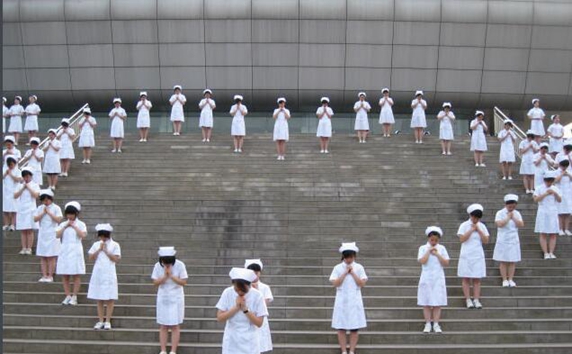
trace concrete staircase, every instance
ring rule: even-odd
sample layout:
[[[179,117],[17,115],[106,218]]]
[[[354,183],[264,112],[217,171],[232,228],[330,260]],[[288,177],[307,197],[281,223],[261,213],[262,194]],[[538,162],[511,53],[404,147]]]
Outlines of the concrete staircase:
[[[4,353],[96,353],[147,354],[158,352],[158,332],[154,317],[155,290],[149,278],[159,245],[175,245],[191,276],[186,291],[186,316],[179,353],[220,353],[223,325],[216,322],[214,305],[223,289],[230,284],[227,274],[231,266],[241,266],[245,258],[261,257],[265,264],[264,281],[272,286],[276,298],[270,309],[275,353],[338,353],[336,335],[329,327],[335,291],[328,283],[329,274],[339,259],[337,249],[341,241],[357,241],[362,251],[358,258],[371,278],[363,291],[369,325],[360,338],[359,353],[507,353],[572,353],[572,238],[560,237],[555,260],[543,261],[533,230],[535,207],[530,196],[523,195],[520,180],[501,181],[497,172],[498,145],[490,141],[491,150],[486,156],[487,168],[475,169],[466,136],[454,142],[454,156],[441,156],[438,138],[430,136],[423,145],[413,144],[411,135],[385,139],[375,135],[366,145],[345,134],[334,137],[329,155],[319,154],[317,139],[310,135],[292,135],[286,161],[276,161],[274,145],[270,135],[247,136],[243,155],[232,154],[230,136],[217,134],[209,145],[201,143],[198,135],[175,137],[168,135],[152,136],[148,144],[138,143],[135,136],[128,136],[123,154],[110,154],[107,146],[97,146],[91,166],[74,161],[70,177],[61,180],[56,196],[58,205],[75,198],[83,204],[82,217],[91,232],[83,247],[87,250],[95,238],[93,227],[97,222],[111,222],[124,256],[118,267],[120,290],[112,331],[92,331],[96,318],[95,304],[85,298],[90,275],[84,276],[78,307],[62,307],[61,283],[39,284],[39,261],[34,257],[19,256],[19,234],[10,232],[4,238]],[[443,312],[443,335],[422,335],[422,310],[415,305],[420,267],[416,261],[418,247],[425,243],[424,228],[435,223],[445,229],[443,241],[453,260],[446,271],[450,305]],[[465,207],[474,201],[485,205],[485,220],[494,238],[486,248],[488,274],[483,287],[483,310],[465,310],[456,267],[460,246],[455,235],[459,224],[466,219]],[[521,194],[520,208],[526,224],[521,233],[523,260],[517,267],[517,288],[501,288],[496,264],[491,259],[495,236],[494,213],[503,206],[502,196],[509,191]],[[100,145],[108,140],[101,136]]]

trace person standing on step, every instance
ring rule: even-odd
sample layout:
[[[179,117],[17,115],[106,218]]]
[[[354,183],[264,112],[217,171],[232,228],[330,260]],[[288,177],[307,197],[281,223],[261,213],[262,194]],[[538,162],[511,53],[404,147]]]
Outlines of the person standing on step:
[[[154,284],[157,288],[156,313],[156,319],[160,327],[159,333],[161,350],[160,354],[167,354],[168,331],[171,330],[171,349],[170,354],[176,354],[180,340],[180,326],[183,322],[185,313],[185,302],[184,287],[187,283],[188,276],[185,264],[176,258],[176,251],[174,247],[160,247],[158,252],[159,260],[155,265],[151,276]]]
[[[10,122],[8,130],[8,134],[9,133],[14,136],[14,145],[18,145],[19,138],[21,133],[23,132],[22,117],[25,113],[25,109],[21,106],[22,96],[15,96],[14,103],[10,108],[8,114],[10,117]]]
[[[520,173],[523,177],[523,184],[527,195],[528,194],[532,194],[534,190],[535,185],[534,181],[535,177],[534,178],[536,168],[534,164],[534,155],[539,151],[539,147],[535,140],[535,136],[533,130],[528,130],[526,133],[526,139],[522,140],[519,145],[519,150],[521,157]]]
[[[423,98],[424,94],[422,90],[418,90],[415,94],[415,99],[412,101],[411,106],[413,110],[412,116],[411,123],[410,127],[414,130],[415,143],[422,144],[424,130],[427,126],[426,121],[425,111],[427,108],[427,102]]]
[[[394,116],[393,114],[392,107],[394,103],[393,99],[389,95],[390,92],[388,88],[383,88],[381,92],[383,97],[379,101],[379,105],[381,108],[379,120],[379,123],[382,124],[383,130],[383,137],[391,137],[391,132],[392,126],[395,122]]]
[[[560,151],[556,156],[555,160],[558,161],[561,156],[565,157],[569,159],[571,163],[571,167],[572,165],[572,139],[566,139],[563,143],[563,150]]]
[[[554,161],[548,152],[549,148],[549,144],[545,142],[540,144],[539,148],[539,152],[534,155],[533,162],[535,166],[535,176],[534,180],[535,188],[539,185],[543,185],[544,176],[545,172],[550,170],[550,168],[555,166]]]
[[[50,189],[55,190],[58,182],[58,177],[61,172],[60,155],[61,146],[61,142],[56,139],[57,133],[56,129],[50,129],[48,132],[48,140],[46,145],[44,148],[44,162],[43,171],[48,177],[48,184]]]
[[[516,194],[506,194],[504,198],[505,207],[497,212],[495,218],[495,223],[497,227],[497,237],[494,249],[493,260],[499,262],[499,269],[502,280],[502,287],[516,287],[516,283],[514,282],[514,278],[516,263],[521,261],[521,250],[518,229],[524,227],[523,219],[520,213],[516,208],[519,198]]]
[[[425,233],[428,239],[426,244],[419,248],[417,260],[422,264],[422,272],[420,278],[418,287],[417,302],[417,306],[423,306],[423,311],[425,322],[423,333],[430,333],[432,329],[436,333],[441,334],[442,330],[439,324],[441,313],[441,307],[448,305],[447,298],[446,280],[444,271],[444,267],[449,266],[449,256],[445,247],[439,244],[440,240],[443,235],[442,228],[435,226],[430,226],[426,228]]]
[[[263,296],[267,308],[274,299],[272,292],[269,286],[260,280],[261,273],[263,269],[263,264],[260,259],[246,259],[245,262],[245,268],[254,271],[258,279],[251,283],[253,288],[258,290]],[[264,319],[262,327],[260,327],[260,353],[268,352],[273,350],[272,342],[271,333],[268,320],[268,315]]]
[[[243,96],[239,95],[235,95],[233,99],[234,99],[235,103],[230,110],[230,114],[233,118],[231,128],[231,135],[233,136],[234,148],[234,153],[242,153],[242,149],[244,141],[244,136],[246,135],[245,122],[245,117],[248,113],[248,109],[243,103]]]
[[[333,110],[329,106],[330,101],[328,97],[322,97],[320,101],[322,105],[317,109],[316,114],[319,121],[318,123],[317,132],[316,136],[320,138],[320,153],[328,154],[329,152],[328,148],[330,140],[332,136],[332,124],[331,120],[334,114]]]
[[[39,129],[38,124],[38,116],[41,111],[40,107],[36,104],[37,98],[36,94],[29,97],[29,105],[26,106],[25,110],[26,118],[24,128],[24,130],[28,132],[28,136],[29,140],[37,135]]]
[[[540,107],[540,101],[537,97],[532,100],[533,107],[528,111],[527,115],[531,123],[530,129],[535,133],[537,143],[540,144],[541,139],[544,137],[546,133],[544,128],[543,121],[545,117],[545,113]]]
[[[276,143],[277,155],[278,155],[277,160],[284,160],[286,151],[286,143],[289,139],[289,132],[288,121],[291,117],[290,112],[286,107],[285,109],[286,99],[283,97],[277,99],[278,107],[274,110],[273,114],[273,118],[275,121],[273,133],[273,139]]]
[[[114,108],[110,111],[109,116],[111,121],[110,132],[110,136],[113,141],[113,146],[112,153],[122,153],[122,147],[124,136],[124,123],[127,118],[127,114],[125,110],[121,107],[122,102],[121,98],[114,98],[113,100]]]
[[[329,279],[332,284],[336,289],[336,294],[332,320],[332,328],[337,330],[338,341],[342,354],[347,354],[347,343],[346,332],[350,330],[349,354],[354,354],[359,338],[358,330],[367,327],[367,325],[361,290],[365,286],[368,279],[363,266],[355,262],[359,249],[354,241],[351,243],[342,243],[339,251],[342,255],[342,262],[334,267]]]
[[[452,106],[450,102],[444,102],[442,106],[443,110],[438,113],[437,118],[440,123],[439,133],[439,137],[441,141],[442,155],[452,155],[451,150],[451,144],[454,139],[453,123],[456,118],[454,114],[451,110]]]
[[[371,109],[370,105],[366,100],[366,92],[359,92],[358,95],[359,100],[355,103],[353,108],[356,113],[355,123],[354,126],[354,130],[357,131],[357,137],[360,143],[366,143],[367,136],[369,132],[369,126],[368,113]]]
[[[498,134],[498,138],[501,145],[500,152],[499,161],[501,165],[501,171],[503,175],[502,180],[512,180],[512,166],[516,160],[515,149],[514,145],[517,139],[516,135],[513,130],[513,121],[507,118],[504,122],[504,129]]]
[[[182,93],[182,86],[178,85],[173,86],[174,94],[170,97],[169,102],[172,106],[170,119],[173,125],[173,136],[180,136],[182,128],[182,124],[184,121],[184,106],[187,100],[185,96]]]
[[[239,268],[232,268],[229,274],[233,285],[225,289],[216,305],[217,311],[217,321],[226,323],[225,324],[222,346],[222,354],[261,354],[260,343],[261,328],[264,323],[264,318],[268,316],[268,312],[263,294],[251,286],[257,279],[255,272],[249,269]]]
[[[34,216],[34,221],[39,223],[38,238],[36,252],[36,256],[40,257],[42,278],[38,281],[52,283],[55,272],[56,266],[56,261],[60,251],[61,243],[56,236],[56,228],[62,219],[63,215],[60,207],[53,202],[54,194],[51,189],[40,190],[39,197],[41,204],[35,211]]]
[[[70,305],[74,306],[78,304],[77,297],[81,284],[81,275],[86,274],[84,255],[84,251],[82,243],[87,234],[86,224],[78,218],[81,211],[81,205],[76,201],[72,201],[65,204],[64,211],[65,221],[59,224],[56,230],[56,237],[61,240],[61,247],[56,266],[56,274],[62,276],[63,287],[66,296],[61,305]],[[70,287],[73,283],[73,288]]]
[[[140,139],[139,142],[147,142],[150,126],[150,111],[152,107],[152,103],[148,99],[147,92],[140,92],[140,99],[136,106],[137,111],[138,109],[137,121],[136,125],[139,130]]]
[[[557,154],[563,150],[564,140],[564,127],[560,123],[560,115],[552,115],[550,118],[552,123],[547,129],[547,133],[549,137],[549,152],[554,160]]]
[[[474,157],[475,167],[486,167],[483,161],[484,157],[484,154],[487,150],[486,134],[489,129],[484,121],[484,112],[477,110],[475,114],[475,118],[471,121],[470,125],[471,133],[471,137],[470,150],[474,152]]]
[[[121,260],[121,249],[119,244],[112,239],[111,235],[113,231],[113,227],[108,224],[97,224],[95,227],[99,241],[95,242],[88,252],[89,259],[95,262],[89,284],[87,298],[93,300],[97,300],[97,307],[98,321],[93,328],[97,330],[103,329],[108,330],[112,329],[111,320],[114,308],[114,303],[118,298],[118,284],[116,270],[116,264]]]
[[[558,175],[556,176],[554,184],[561,192],[562,199],[558,206],[559,230],[559,236],[572,236],[572,232],[570,230],[570,215],[572,212],[572,172],[570,169],[570,161],[566,156],[561,156],[558,161]]]
[[[38,137],[32,137],[30,140],[30,144],[31,148],[24,154],[24,159],[28,161],[27,166],[33,169],[33,179],[40,187],[43,183],[42,168],[42,163],[44,159],[44,152],[39,148],[40,140]]]
[[[212,98],[212,91],[209,89],[205,89],[203,92],[203,99],[199,103],[199,107],[201,111],[200,116],[199,122],[199,126],[202,132],[202,142],[210,142],[213,127],[214,123],[213,112],[216,107],[216,103]]]
[[[5,158],[5,164],[3,167],[3,231],[15,231],[16,220],[16,216],[18,208],[17,199],[14,195],[22,179],[21,172],[17,164],[17,160],[14,155],[10,155]]]
[[[39,195],[40,189],[39,185],[33,181],[34,168],[27,166],[22,169],[22,179],[21,183],[16,189],[14,193],[14,197],[17,201],[16,226],[16,230],[20,231],[22,248],[19,254],[22,255],[32,255],[32,249],[34,241],[34,230],[38,230],[38,224],[34,220],[34,213],[37,207],[36,201]]]
[[[69,127],[70,120],[64,117],[61,122],[61,126],[60,130],[58,134],[58,138],[61,143],[60,158],[61,170],[60,177],[68,177],[69,170],[71,165],[71,160],[75,159],[75,155],[73,145],[74,140],[75,136],[75,132],[73,128]]]
[[[5,134],[6,132],[6,118],[9,118],[9,110],[6,106],[7,99],[5,98],[7,97],[3,97],[3,113],[2,117],[3,129],[2,133]]]
[[[535,233],[540,233],[540,245],[544,255],[544,259],[557,259],[554,254],[559,230],[558,205],[562,200],[562,196],[561,192],[554,184],[555,179],[561,173],[557,171],[546,171],[543,176],[544,183],[536,186],[536,189],[533,195],[534,201],[538,203],[535,227]]]
[[[488,243],[489,239],[489,233],[487,228],[481,221],[483,214],[483,207],[479,204],[472,204],[466,209],[470,219],[461,224],[458,230],[457,234],[461,243],[462,243],[459,258],[457,275],[462,278],[462,286],[467,308],[471,309],[475,308],[480,309],[483,307],[480,301],[481,295],[481,279],[486,277],[486,266],[483,245]],[[471,282],[473,287],[473,299],[471,300],[470,292]]]
[[[83,117],[79,121],[79,125],[80,133],[78,147],[82,148],[83,152],[83,157],[82,164],[90,164],[91,162],[92,149],[95,147],[95,142],[94,131],[97,125],[96,119],[92,117],[90,108],[84,108],[83,113]]]

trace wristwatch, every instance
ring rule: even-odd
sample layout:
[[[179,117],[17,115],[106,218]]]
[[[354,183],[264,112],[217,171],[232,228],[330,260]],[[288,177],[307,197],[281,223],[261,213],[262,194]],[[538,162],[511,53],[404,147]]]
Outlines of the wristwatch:
[[[242,313],[247,314],[249,311],[249,309],[247,309],[242,311],[244,312]]]

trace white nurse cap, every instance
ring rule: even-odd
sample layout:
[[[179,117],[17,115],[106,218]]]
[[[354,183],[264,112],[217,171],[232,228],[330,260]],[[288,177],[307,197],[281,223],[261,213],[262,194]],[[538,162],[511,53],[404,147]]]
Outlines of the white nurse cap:
[[[30,97],[37,101],[38,97],[35,95],[31,95]]]
[[[358,97],[359,97],[363,95],[364,97],[368,97],[367,96],[365,92],[360,92],[358,93]]]
[[[281,97],[277,99],[277,103],[283,102],[286,103],[286,99],[283,97]]]
[[[62,118],[61,121],[61,123],[65,123],[69,124],[69,122],[70,122],[68,118]]]
[[[418,90],[415,92],[415,96],[421,95],[422,97],[424,94],[422,90]]]
[[[425,232],[426,236],[428,236],[432,233],[434,232],[439,234],[440,238],[443,234],[443,232],[441,228],[437,226],[430,226],[426,228]]]
[[[29,142],[32,143],[34,142],[40,144],[40,139],[37,137],[32,137]]]
[[[532,99],[532,103],[534,106],[535,103],[541,101],[537,98],[533,98],[535,99]]]
[[[53,191],[49,188],[47,189],[42,189],[39,194],[40,198],[45,195],[45,196],[49,196],[53,198],[54,196],[54,195]]]
[[[174,246],[167,246],[163,247],[159,247],[158,254],[161,257],[174,256],[176,255],[176,251]]]
[[[233,100],[238,100],[243,101],[243,96],[239,95],[235,95],[233,98]]]
[[[560,171],[552,170],[550,171],[545,171],[543,177],[543,179],[554,179],[558,176],[559,172]]]
[[[324,101],[328,103],[330,102],[330,99],[327,97],[322,97],[320,100],[320,102],[324,102]]]
[[[113,232],[113,226],[108,223],[104,223],[106,224],[98,224],[95,226],[95,230],[98,231],[104,231]]]
[[[484,209],[482,205],[476,203],[471,205],[467,208],[467,213],[470,214],[473,212],[478,210],[482,212]]]
[[[257,277],[253,270],[242,268],[236,268],[236,267],[231,269],[229,273],[230,278],[233,280],[244,280],[250,282],[255,282],[257,279]]]
[[[113,101],[114,104],[118,102],[118,103],[122,103],[122,102],[121,98],[114,98]]]
[[[550,116],[551,121],[552,121],[557,117],[559,117],[559,115],[555,114]]]
[[[535,132],[532,130],[530,129],[526,131],[526,135],[535,135]]]
[[[4,142],[9,142],[7,141],[14,143],[15,143],[15,137],[11,135],[6,136],[4,138]]]
[[[91,116],[91,109],[89,108],[85,108],[83,111],[84,114],[90,114]]]
[[[7,100],[6,97],[3,97],[3,101],[4,103],[8,101]]]
[[[34,169],[30,168],[32,167],[27,166],[23,168],[22,169],[22,173],[25,172],[27,172],[33,175],[34,173]]]
[[[68,206],[74,207],[78,212],[81,211],[81,206],[79,202],[76,201],[72,201],[65,204],[64,210],[67,209]]]
[[[206,89],[203,91],[203,95],[206,95],[204,94],[208,93],[212,95],[212,91],[210,89]]]
[[[561,163],[560,162],[568,160],[569,162],[569,157],[565,155],[559,155],[557,158],[557,163]]]
[[[539,148],[549,148],[549,144],[545,142],[544,142],[540,144]]]
[[[22,97],[20,96],[15,96],[15,99],[19,99],[17,100],[22,101]]]
[[[518,195],[514,194],[508,194],[504,196],[504,201],[505,203],[512,202],[518,202],[519,198]]]
[[[342,253],[345,251],[350,251],[359,252],[359,249],[354,241],[350,243],[342,243],[342,244],[339,249],[339,252]]]
[[[182,90],[182,86],[180,85],[175,85],[173,88],[173,90],[180,89],[178,90]]]
[[[478,109],[475,113],[475,117],[480,116],[478,115],[483,115],[484,117],[484,112],[479,110]]]
[[[504,124],[509,124],[514,125],[514,123],[510,118],[509,120],[508,118],[504,120],[503,123]]]
[[[442,106],[444,108],[448,107],[451,108],[452,106],[450,102],[444,102]]]
[[[147,92],[145,91],[141,91],[139,95],[141,96],[139,97],[146,96],[147,98]]]
[[[382,94],[386,92],[390,93],[389,92],[389,88],[383,88],[381,91]]]
[[[255,264],[259,265],[262,270],[263,268],[263,264],[261,260],[259,259],[249,259],[245,260],[244,268],[248,268],[249,265]]]
[[[48,134],[51,133],[57,134],[57,130],[52,128],[53,129],[49,129],[48,132]]]

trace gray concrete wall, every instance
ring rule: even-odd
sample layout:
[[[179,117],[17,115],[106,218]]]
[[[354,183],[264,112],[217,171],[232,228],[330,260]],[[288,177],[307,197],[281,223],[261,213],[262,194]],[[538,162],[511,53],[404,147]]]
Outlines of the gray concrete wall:
[[[483,0],[3,0],[3,89],[7,96],[37,94],[44,110],[56,110],[89,102],[96,109],[109,109],[112,97],[120,96],[130,104],[136,100],[139,90],[147,90],[156,107],[166,103],[174,84],[182,84],[193,107],[204,87],[214,89],[220,109],[227,109],[232,94],[241,93],[250,109],[264,111],[273,107],[277,96],[287,96],[291,110],[313,111],[322,95],[330,96],[335,110],[350,110],[358,91],[365,89],[375,103],[382,87],[389,86],[400,110],[406,111],[415,89],[423,89],[433,108],[446,99],[459,108],[489,108],[496,104],[508,109],[526,109],[532,97],[539,96],[550,110],[572,110],[572,1],[510,0],[503,1]]]

